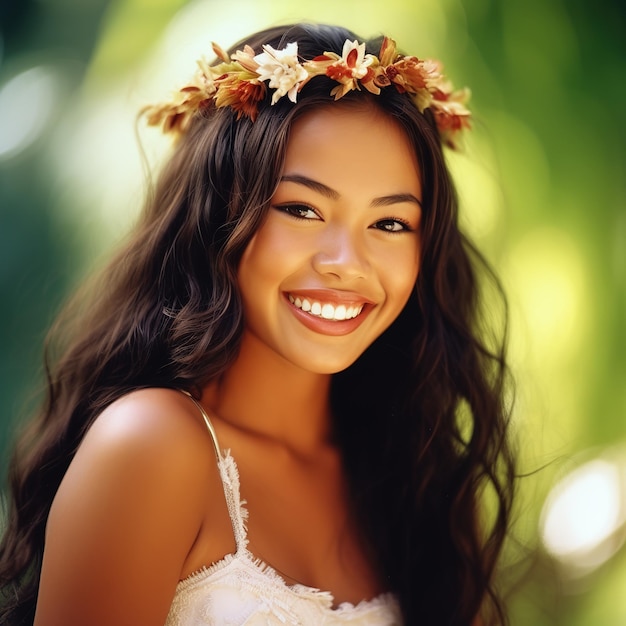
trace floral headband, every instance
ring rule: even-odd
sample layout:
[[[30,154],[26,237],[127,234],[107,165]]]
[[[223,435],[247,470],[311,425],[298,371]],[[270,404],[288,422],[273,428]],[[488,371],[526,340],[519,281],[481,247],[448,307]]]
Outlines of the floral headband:
[[[339,83],[329,93],[337,100],[350,91],[362,88],[377,96],[383,88],[393,86],[400,92],[406,92],[411,96],[420,112],[430,109],[434,116],[442,141],[450,147],[455,148],[455,138],[459,132],[470,127],[470,113],[465,104],[469,98],[469,89],[454,91],[450,82],[443,76],[439,62],[397,54],[395,40],[384,37],[378,57],[365,52],[365,43],[346,40],[341,55],[329,51],[308,61],[300,62],[297,42],[288,43],[281,51],[264,44],[262,53],[258,54],[248,45],[230,56],[214,42],[213,49],[221,62],[211,67],[203,58],[198,63],[198,69],[191,83],[180,89],[171,102],[147,107],[143,111],[149,125],[162,125],[164,132],[185,133],[196,111],[212,105],[219,107],[230,107],[237,112],[237,119],[246,116],[255,121],[259,103],[266,95],[266,80],[273,92],[271,106],[285,96],[295,104],[299,91],[314,77],[324,75]]]

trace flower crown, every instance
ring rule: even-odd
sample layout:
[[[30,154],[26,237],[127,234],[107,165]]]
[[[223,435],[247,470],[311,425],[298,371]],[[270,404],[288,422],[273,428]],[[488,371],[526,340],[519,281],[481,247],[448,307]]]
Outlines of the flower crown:
[[[470,112],[465,106],[470,94],[468,88],[454,91],[450,82],[442,75],[440,63],[434,60],[421,60],[416,57],[397,54],[395,40],[384,37],[378,57],[365,52],[365,43],[346,40],[341,55],[329,51],[308,61],[300,62],[297,42],[288,43],[283,49],[277,50],[269,45],[262,45],[263,52],[257,55],[248,44],[230,56],[214,42],[213,49],[221,62],[211,67],[203,58],[198,63],[198,69],[190,84],[180,88],[171,102],[146,107],[143,111],[149,125],[162,125],[164,132],[185,133],[196,111],[212,105],[219,107],[230,107],[237,112],[237,120],[246,115],[254,122],[258,113],[259,102],[265,98],[267,86],[273,90],[271,106],[285,96],[295,104],[300,90],[314,77],[324,75],[339,83],[329,93],[337,100],[352,90],[363,88],[373,94],[380,95],[381,89],[393,86],[400,92],[406,92],[412,97],[419,111],[432,110],[442,142],[455,149],[455,138],[462,129],[470,128]]]

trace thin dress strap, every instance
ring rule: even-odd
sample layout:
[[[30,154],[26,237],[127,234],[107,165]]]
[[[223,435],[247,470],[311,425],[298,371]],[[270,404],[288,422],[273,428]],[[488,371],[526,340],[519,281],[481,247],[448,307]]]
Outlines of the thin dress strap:
[[[216,432],[213,425],[210,420],[208,415],[201,404],[187,391],[179,388],[179,391],[186,395],[195,405],[198,409],[211,436],[211,437],[218,462],[222,458],[222,454],[219,445]]]
[[[201,404],[186,390],[180,389],[178,390],[189,398],[200,412],[211,437],[223,486],[227,506],[233,530],[238,553],[246,549],[248,543],[246,525],[248,512],[244,505],[245,503],[240,496],[240,481],[237,467],[229,451],[223,453],[219,445],[217,435],[211,420]]]

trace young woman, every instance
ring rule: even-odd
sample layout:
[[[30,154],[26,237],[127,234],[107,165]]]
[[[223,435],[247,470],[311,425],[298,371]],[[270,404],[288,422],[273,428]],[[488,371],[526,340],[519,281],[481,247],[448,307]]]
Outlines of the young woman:
[[[106,271],[87,307],[75,305],[63,319],[70,338],[53,346],[58,352],[50,366],[46,404],[16,449],[11,471],[12,500],[0,554],[3,595],[2,623],[70,626],[244,624],[485,624],[506,619],[494,585],[494,567],[504,539],[511,502],[513,466],[506,435],[503,347],[489,348],[481,338],[475,263],[483,262],[457,228],[455,196],[441,149],[469,124],[462,92],[453,92],[434,63],[400,55],[389,38],[361,45],[353,33],[337,27],[298,25],[259,32],[227,53],[214,45],[219,60],[212,66],[201,60],[195,79],[172,102],[146,111],[149,121],[179,134],[179,142],[131,239]],[[485,516],[483,493],[495,494]]]

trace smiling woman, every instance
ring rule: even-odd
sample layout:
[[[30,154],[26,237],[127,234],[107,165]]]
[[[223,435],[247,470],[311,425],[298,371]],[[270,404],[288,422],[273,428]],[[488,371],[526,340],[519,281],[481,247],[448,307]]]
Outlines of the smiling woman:
[[[420,244],[421,186],[417,160],[405,134],[394,121],[372,105],[339,103],[307,113],[293,124],[285,156],[284,171],[264,222],[248,244],[239,268],[239,285],[247,323],[243,337],[244,346],[249,334],[291,363],[319,373],[336,373],[351,365],[391,323],[405,306],[414,288],[418,272]],[[368,155],[377,151],[380,162],[376,176],[364,180],[364,162],[354,154]]]
[[[215,45],[216,64],[200,61],[197,75],[168,103],[146,109],[147,121],[179,134],[179,141],[133,235],[90,292],[82,293],[69,307],[54,334],[47,403],[19,441],[12,463],[12,503],[0,551],[3,624],[73,625],[330,624],[383,625],[504,623],[505,612],[496,592],[495,566],[507,531],[514,466],[507,440],[504,348],[482,342],[475,263],[489,272],[457,227],[455,194],[442,152],[469,126],[465,91],[453,92],[435,62],[399,54],[390,38],[360,44],[352,32],[336,27],[295,25],[258,32],[227,53]],[[486,492],[496,494],[486,516],[481,497]]]

